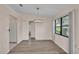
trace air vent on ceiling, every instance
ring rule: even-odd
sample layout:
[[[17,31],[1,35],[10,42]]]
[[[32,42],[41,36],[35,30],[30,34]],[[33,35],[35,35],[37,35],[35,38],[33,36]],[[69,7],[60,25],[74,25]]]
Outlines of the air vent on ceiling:
[[[23,5],[21,4],[18,5],[21,7],[23,7]]]

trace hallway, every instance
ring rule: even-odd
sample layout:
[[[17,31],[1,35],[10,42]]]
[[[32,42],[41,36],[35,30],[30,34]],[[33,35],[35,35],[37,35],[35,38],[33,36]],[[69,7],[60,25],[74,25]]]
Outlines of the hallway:
[[[50,54],[66,54],[62,49],[53,42],[50,40],[32,40],[30,45],[27,40],[24,40],[20,43],[9,52],[9,54],[47,54],[45,53]]]

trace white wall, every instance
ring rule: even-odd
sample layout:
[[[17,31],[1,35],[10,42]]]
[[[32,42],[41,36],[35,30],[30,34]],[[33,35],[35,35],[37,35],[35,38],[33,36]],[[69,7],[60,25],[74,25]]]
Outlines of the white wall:
[[[37,40],[48,40],[52,39],[52,33],[51,20],[49,19],[44,19],[44,21],[43,19],[41,23],[35,23],[35,35]]]
[[[8,49],[9,47],[9,42],[8,44],[9,40],[9,35],[8,30],[9,26],[8,28],[9,22],[7,16],[8,18],[8,16],[4,14],[6,12],[2,13],[0,8],[0,53],[6,53],[10,50]],[[0,7],[1,7],[1,6],[0,5]]]
[[[8,44],[9,40],[9,31],[8,33],[9,26],[9,22],[8,17],[9,19],[8,13],[5,7],[6,6],[0,5],[0,53],[7,53],[9,50],[9,42]]]

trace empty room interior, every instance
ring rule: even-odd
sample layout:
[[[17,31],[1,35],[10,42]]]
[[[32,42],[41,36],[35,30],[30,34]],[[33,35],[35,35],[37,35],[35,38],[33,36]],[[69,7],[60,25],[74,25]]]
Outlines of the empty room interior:
[[[0,4],[0,54],[79,54],[79,4]]]

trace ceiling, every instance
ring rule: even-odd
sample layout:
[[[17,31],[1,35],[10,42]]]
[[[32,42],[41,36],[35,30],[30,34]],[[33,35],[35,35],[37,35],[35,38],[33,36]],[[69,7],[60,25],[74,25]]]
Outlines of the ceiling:
[[[8,6],[15,10],[17,12],[21,13],[25,13],[35,15],[37,15],[37,11],[38,12],[36,8],[38,7],[39,9],[39,15],[42,16],[51,16],[55,15],[55,14],[63,9],[66,9],[74,6],[76,5],[66,4],[23,4],[23,7],[20,7],[19,4],[8,4]]]

